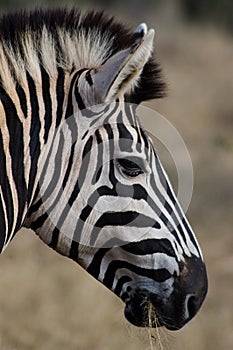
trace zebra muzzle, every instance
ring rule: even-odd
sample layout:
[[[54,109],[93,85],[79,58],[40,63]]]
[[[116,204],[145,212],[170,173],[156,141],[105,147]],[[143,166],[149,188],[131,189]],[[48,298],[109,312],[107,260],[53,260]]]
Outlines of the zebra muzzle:
[[[135,326],[144,327],[154,327],[152,328],[163,326],[170,330],[177,330],[181,328],[196,315],[202,304],[206,295],[208,286],[205,265],[200,259],[191,259],[187,263],[188,271],[175,278],[174,277],[170,278],[171,283],[169,287],[165,288],[164,282],[162,283],[154,282],[156,289],[152,283],[150,287],[148,284],[144,288],[141,284],[133,288],[125,294],[123,299],[125,303],[125,316],[127,320]]]

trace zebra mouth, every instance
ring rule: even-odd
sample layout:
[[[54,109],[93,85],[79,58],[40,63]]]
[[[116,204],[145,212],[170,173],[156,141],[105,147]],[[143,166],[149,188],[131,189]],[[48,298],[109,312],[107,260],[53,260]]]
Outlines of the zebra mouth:
[[[140,298],[140,296],[136,296],[132,299],[129,299],[125,301],[125,309],[124,311],[125,317],[129,322],[135,326],[140,327],[150,327],[154,328],[164,326],[164,323],[161,317],[157,311],[156,312],[157,307],[149,301],[149,299],[144,298]],[[152,306],[151,308],[150,310],[150,306]],[[151,310],[152,312],[149,311]]]
[[[139,303],[134,300],[131,302],[127,302],[125,306],[124,314],[126,319],[133,325],[139,327],[149,327],[151,328],[164,327],[172,331],[178,330],[183,327],[184,324],[180,324],[175,322],[161,313],[160,307],[151,303],[151,301],[142,301]],[[150,314],[150,308],[152,311]]]
[[[148,327],[152,328],[163,327],[163,326],[172,331],[177,330],[183,327],[186,322],[185,320],[180,320],[172,314],[166,302],[160,296],[153,293],[149,293],[148,291],[138,291],[124,300],[125,304],[125,309],[124,311],[125,317],[129,322],[135,326],[140,327]]]

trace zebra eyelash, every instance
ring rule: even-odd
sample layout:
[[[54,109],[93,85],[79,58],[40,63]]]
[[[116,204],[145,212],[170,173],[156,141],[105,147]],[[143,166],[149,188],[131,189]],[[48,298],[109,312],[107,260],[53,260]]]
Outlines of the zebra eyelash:
[[[136,157],[131,157],[129,158],[120,158],[116,159],[116,164],[123,174],[129,177],[136,177],[145,172],[145,170],[141,159]]]

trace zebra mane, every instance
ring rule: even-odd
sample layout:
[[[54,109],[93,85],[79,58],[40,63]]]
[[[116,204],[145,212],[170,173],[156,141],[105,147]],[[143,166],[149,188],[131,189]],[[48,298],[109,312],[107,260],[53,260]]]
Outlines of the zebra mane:
[[[17,82],[23,85],[26,80],[26,74],[29,73],[36,82],[40,84],[41,76],[40,72],[42,67],[46,70],[50,77],[56,77],[58,67],[70,72],[80,68],[88,68],[97,67],[102,64],[110,57],[117,52],[121,50],[129,47],[134,43],[136,34],[128,27],[118,22],[112,17],[108,17],[102,12],[88,12],[83,14],[78,10],[74,8],[70,10],[66,9],[36,10],[29,12],[22,11],[14,14],[3,15],[0,19],[0,77],[1,83],[7,91]],[[127,97],[129,101],[136,103],[150,99],[163,97],[165,94],[166,86],[161,77],[161,70],[157,62],[152,57],[144,67],[139,81],[133,92]]]

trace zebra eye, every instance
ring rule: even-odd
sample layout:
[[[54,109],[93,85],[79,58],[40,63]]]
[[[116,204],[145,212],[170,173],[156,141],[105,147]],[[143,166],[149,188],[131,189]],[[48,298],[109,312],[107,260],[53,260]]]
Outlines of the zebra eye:
[[[130,159],[122,158],[117,159],[117,160],[121,168],[123,173],[128,176],[133,177],[135,177],[143,173],[143,171],[141,167],[136,163]]]

